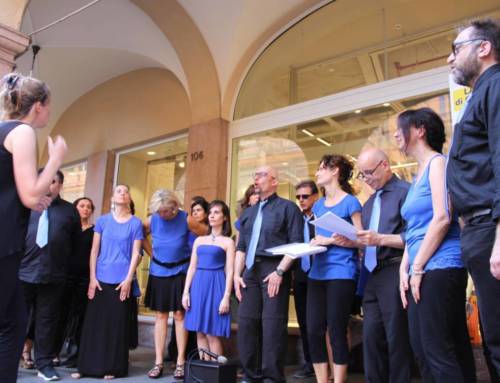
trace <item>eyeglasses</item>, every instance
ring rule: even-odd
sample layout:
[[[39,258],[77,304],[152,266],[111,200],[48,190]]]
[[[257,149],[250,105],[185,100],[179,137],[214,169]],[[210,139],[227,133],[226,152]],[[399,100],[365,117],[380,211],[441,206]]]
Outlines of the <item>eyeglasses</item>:
[[[306,200],[311,197],[311,194],[297,194],[296,197],[297,200]]]
[[[364,180],[372,176],[378,168],[383,162],[383,160],[381,160],[376,166],[376,167],[371,170],[361,171],[360,170],[357,176],[358,179]]]
[[[454,56],[457,56],[460,51],[459,47],[462,46],[469,44],[473,42],[477,42],[479,41],[481,42],[485,40],[481,38],[474,38],[476,39],[462,40],[464,41],[453,42],[451,45],[451,50]]]
[[[270,174],[267,172],[261,171],[263,172],[258,172],[254,173],[253,177],[256,178],[263,178],[268,176]],[[273,177],[273,179],[276,177],[271,176],[272,179]]]

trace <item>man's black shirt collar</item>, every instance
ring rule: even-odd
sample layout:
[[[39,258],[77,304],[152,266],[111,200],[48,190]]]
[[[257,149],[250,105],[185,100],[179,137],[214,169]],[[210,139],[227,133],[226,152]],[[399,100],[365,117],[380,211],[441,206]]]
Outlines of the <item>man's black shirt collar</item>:
[[[473,90],[475,90],[479,88],[482,84],[486,82],[494,75],[499,72],[500,72],[500,63],[496,63],[498,64],[495,64],[490,67],[480,75],[474,86]]]

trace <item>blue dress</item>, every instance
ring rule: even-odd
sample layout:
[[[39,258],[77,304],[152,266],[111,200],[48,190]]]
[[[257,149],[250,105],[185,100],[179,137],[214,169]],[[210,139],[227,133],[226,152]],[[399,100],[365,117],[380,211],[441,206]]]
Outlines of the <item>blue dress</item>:
[[[197,268],[191,285],[190,294],[191,305],[190,309],[186,312],[184,325],[187,330],[199,332],[214,336],[219,336],[230,337],[230,314],[219,315],[219,306],[224,294],[226,281],[224,269],[226,261],[226,254],[224,249],[216,245],[200,244],[197,249]]]

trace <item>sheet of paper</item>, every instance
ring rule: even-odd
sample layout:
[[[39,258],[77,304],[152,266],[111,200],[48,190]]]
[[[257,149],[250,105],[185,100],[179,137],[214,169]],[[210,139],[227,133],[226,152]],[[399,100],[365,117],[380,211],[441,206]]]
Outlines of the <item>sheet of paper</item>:
[[[321,228],[330,232],[342,235],[352,240],[356,240],[356,236],[357,230],[354,226],[331,212],[325,213],[325,214],[313,221],[310,222],[317,227]]]
[[[288,244],[266,249],[266,251],[272,254],[277,255],[281,255],[285,254],[295,259],[303,256],[316,254],[324,252],[328,249],[323,246],[313,246],[307,243],[291,243],[293,244]]]

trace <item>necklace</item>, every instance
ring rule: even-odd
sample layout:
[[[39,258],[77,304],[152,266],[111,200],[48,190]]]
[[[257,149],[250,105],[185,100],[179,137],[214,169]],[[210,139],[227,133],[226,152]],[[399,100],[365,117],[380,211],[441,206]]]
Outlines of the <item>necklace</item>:
[[[211,232],[210,235],[211,235],[212,243],[215,242],[217,236],[221,235],[219,234],[217,234],[213,232]]]

